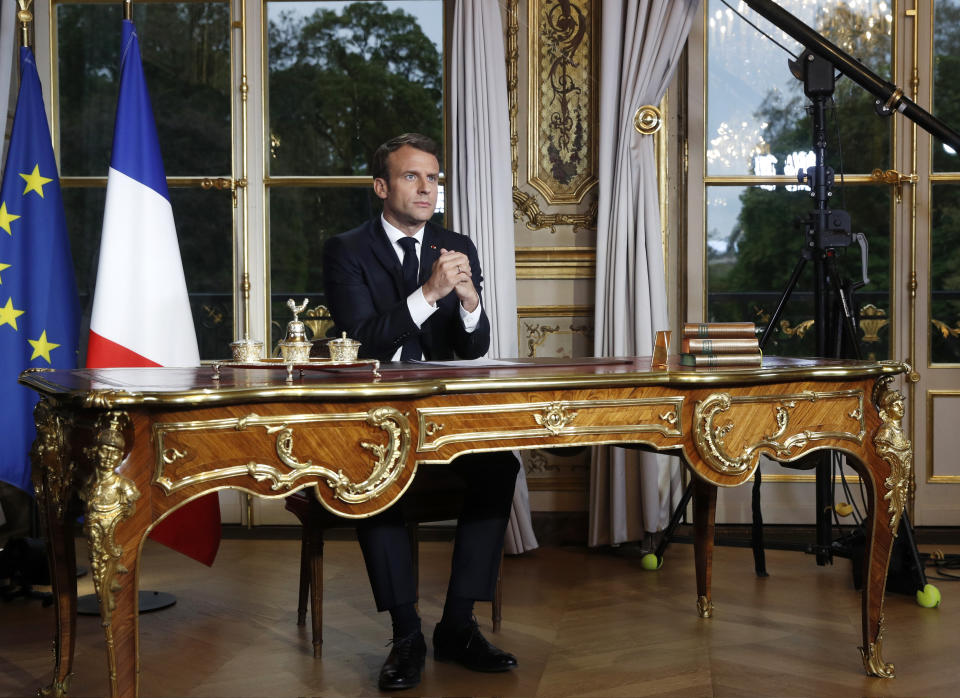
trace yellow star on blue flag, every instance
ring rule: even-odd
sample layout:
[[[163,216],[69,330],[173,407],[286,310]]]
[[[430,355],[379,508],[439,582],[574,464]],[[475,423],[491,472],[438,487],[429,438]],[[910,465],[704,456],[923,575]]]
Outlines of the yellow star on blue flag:
[[[52,364],[50,354],[51,350],[61,346],[60,344],[49,342],[46,335],[45,329],[37,340],[28,340],[29,344],[33,347],[33,352],[30,359],[41,357],[49,364]]]
[[[0,202],[0,228],[6,231],[9,235],[13,234],[10,224],[11,222],[20,218],[20,215],[13,214],[7,211],[6,200]]]
[[[38,193],[41,198],[44,198],[43,185],[52,181],[52,179],[40,175],[39,170],[39,164],[34,166],[33,171],[29,174],[20,173],[20,177],[24,179],[26,183],[23,193],[23,196],[32,191]]]
[[[32,412],[38,395],[17,382],[20,373],[30,367],[73,368],[76,364],[79,335],[79,304],[56,166],[34,58],[30,49],[20,48],[21,77],[19,93],[0,193],[0,228],[8,234],[0,236],[0,269],[3,273],[0,297],[0,411],[0,432],[5,436],[0,452],[0,479],[32,493],[29,451],[35,436]]]

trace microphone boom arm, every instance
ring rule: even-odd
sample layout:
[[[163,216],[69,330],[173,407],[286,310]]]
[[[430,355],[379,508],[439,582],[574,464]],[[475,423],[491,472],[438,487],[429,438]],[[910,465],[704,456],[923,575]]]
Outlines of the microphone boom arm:
[[[770,0],[744,0],[748,6],[799,42],[809,51],[829,62],[838,70],[877,98],[878,113],[890,116],[894,111],[898,111],[960,154],[960,134],[905,96],[902,89],[884,80],[797,18]]]

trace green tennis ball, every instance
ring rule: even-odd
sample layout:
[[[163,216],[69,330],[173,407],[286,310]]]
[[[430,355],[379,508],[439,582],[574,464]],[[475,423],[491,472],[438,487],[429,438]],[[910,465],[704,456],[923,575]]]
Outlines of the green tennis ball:
[[[662,564],[662,560],[652,553],[648,553],[641,558],[641,565],[644,570],[653,571],[657,570]]]
[[[939,607],[941,600],[941,594],[937,586],[927,583],[923,589],[916,592],[916,600],[919,605],[926,608],[934,608]]]

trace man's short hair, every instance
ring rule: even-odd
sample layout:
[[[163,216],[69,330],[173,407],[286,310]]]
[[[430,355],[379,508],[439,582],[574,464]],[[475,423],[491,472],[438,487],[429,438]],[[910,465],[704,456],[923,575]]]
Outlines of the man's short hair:
[[[389,181],[389,173],[387,161],[390,154],[404,146],[410,146],[418,150],[431,154],[439,160],[439,148],[436,142],[428,136],[417,133],[405,133],[389,140],[378,147],[373,156],[371,164],[371,173],[374,179],[380,178]]]

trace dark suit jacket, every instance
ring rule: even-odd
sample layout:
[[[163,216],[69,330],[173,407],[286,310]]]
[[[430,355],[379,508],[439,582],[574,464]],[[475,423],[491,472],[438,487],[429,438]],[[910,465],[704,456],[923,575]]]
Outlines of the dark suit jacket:
[[[378,217],[352,230],[329,239],[325,244],[323,265],[326,301],[335,323],[336,337],[345,330],[348,336],[361,342],[360,357],[388,361],[407,339],[418,332],[425,359],[431,360],[468,359],[478,358],[488,351],[490,335],[489,321],[482,309],[479,324],[471,334],[464,331],[457,294],[452,292],[437,302],[438,308],[418,330],[410,314],[402,287],[401,264]],[[481,290],[481,269],[475,246],[467,237],[428,222],[425,227],[421,251],[419,281],[421,285],[429,278],[434,261],[440,256],[441,249],[456,250],[467,255],[478,295]]]

